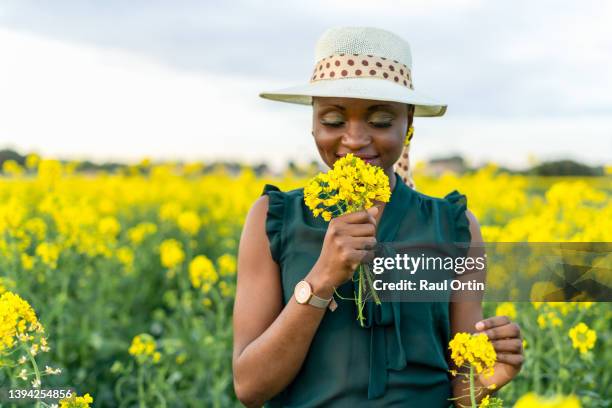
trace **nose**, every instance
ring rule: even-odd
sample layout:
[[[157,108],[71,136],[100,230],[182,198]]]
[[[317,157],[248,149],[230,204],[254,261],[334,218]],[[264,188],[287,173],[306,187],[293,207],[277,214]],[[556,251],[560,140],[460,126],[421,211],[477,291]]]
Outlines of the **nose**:
[[[355,150],[356,151],[370,144],[372,140],[370,135],[368,135],[368,130],[365,122],[358,120],[348,120],[345,128],[346,130],[342,136],[341,143],[346,147],[351,150]]]

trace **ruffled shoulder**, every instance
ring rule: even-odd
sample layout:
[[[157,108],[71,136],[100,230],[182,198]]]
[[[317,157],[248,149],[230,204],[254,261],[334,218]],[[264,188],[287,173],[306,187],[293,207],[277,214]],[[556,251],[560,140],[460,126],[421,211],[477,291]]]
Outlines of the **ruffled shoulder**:
[[[454,190],[448,194],[443,198],[450,203],[451,218],[454,222],[454,242],[471,243],[471,233],[469,227],[469,220],[465,212],[467,209],[467,197],[456,190]]]
[[[276,262],[280,264],[280,260],[282,248],[282,233],[284,221],[285,207],[285,194],[277,187],[270,184],[266,184],[261,195],[268,195],[269,199],[269,203],[265,225],[266,233],[269,240],[272,257]]]

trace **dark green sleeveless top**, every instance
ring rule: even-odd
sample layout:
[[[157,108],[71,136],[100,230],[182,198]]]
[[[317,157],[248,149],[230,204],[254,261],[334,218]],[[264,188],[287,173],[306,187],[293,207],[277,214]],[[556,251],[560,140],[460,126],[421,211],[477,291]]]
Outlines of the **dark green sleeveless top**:
[[[326,311],[301,368],[296,377],[284,390],[266,403],[267,407],[311,407],[315,406],[336,407],[449,407],[452,393],[446,357],[450,333],[449,310],[448,302],[383,302],[380,306],[368,301],[365,308],[366,327],[362,328],[357,320],[355,301],[336,298],[339,307],[333,312]],[[442,199],[428,196],[408,188],[397,174],[395,187],[378,223],[377,241],[381,243],[397,241],[442,243],[471,242],[469,222],[465,214],[467,198],[455,190]],[[269,195],[269,208],[266,221],[266,230],[273,259],[279,264],[284,305],[291,299],[295,285],[307,275],[319,257],[328,223],[319,217],[315,219],[304,203],[303,188],[282,193],[276,186],[267,184],[262,194]],[[350,280],[336,289],[344,297],[353,298],[354,283]]]

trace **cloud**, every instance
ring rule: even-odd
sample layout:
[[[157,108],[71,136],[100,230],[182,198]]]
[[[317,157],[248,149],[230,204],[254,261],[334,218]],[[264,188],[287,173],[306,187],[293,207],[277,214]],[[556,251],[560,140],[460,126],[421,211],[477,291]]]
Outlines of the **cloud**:
[[[310,138],[310,108],[258,99],[258,92],[306,82],[312,70],[315,39],[328,27],[339,25],[366,25],[386,28],[407,38],[412,45],[416,89],[450,104],[445,118],[418,120],[413,154],[422,157],[443,154],[451,149],[479,160],[491,157],[520,166],[527,151],[541,156],[566,156],[604,162],[603,152],[610,151],[612,95],[612,77],[607,72],[612,64],[612,34],[608,23],[612,18],[612,4],[595,0],[563,5],[553,1],[500,3],[473,0],[399,1],[327,1],[270,3],[262,1],[213,2],[182,1],[181,7],[165,2],[121,1],[99,2],[59,1],[50,6],[24,0],[4,2],[0,8],[0,45],[6,57],[0,67],[0,107],[3,113],[0,140],[59,154],[85,154],[96,157],[138,158],[145,154],[160,157],[232,157],[253,161],[271,158],[278,164],[287,159],[309,160],[318,156]]]
[[[210,2],[184,1],[180,7],[166,2],[121,1],[97,2],[63,1],[43,6],[38,2],[16,0],[7,3],[0,23],[10,28],[83,45],[123,50],[153,59],[174,69],[225,76],[237,75],[255,80],[304,81],[312,71],[314,42],[326,28],[336,25],[366,25],[386,28],[408,38],[413,45],[415,86],[449,102],[458,114],[476,117],[535,117],[607,114],[612,107],[612,95],[601,90],[612,88],[612,78],[606,71],[612,63],[612,32],[608,23],[612,18],[612,4],[598,0],[562,4],[549,0],[535,3],[525,0],[508,3],[462,0],[410,1],[388,0],[373,2],[348,0],[273,3],[262,1]]]
[[[163,158],[264,160],[277,150],[282,154],[272,155],[274,164],[279,164],[288,155],[297,155],[306,147],[289,137],[297,111],[271,120],[256,93],[268,84],[250,79],[178,72],[125,52],[83,47],[0,30],[0,48],[12,56],[0,69],[0,110],[3,118],[0,122],[0,144],[17,143],[21,148],[38,150],[47,154],[75,157],[137,159],[146,155]],[[274,127],[273,132],[268,132],[271,123]]]

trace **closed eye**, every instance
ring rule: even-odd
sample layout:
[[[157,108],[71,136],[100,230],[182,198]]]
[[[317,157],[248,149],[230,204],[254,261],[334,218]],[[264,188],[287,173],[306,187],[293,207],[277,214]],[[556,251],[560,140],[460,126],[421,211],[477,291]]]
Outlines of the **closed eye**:
[[[376,128],[387,128],[392,126],[392,123],[386,122],[388,123],[380,123],[370,122],[370,125]],[[321,123],[325,126],[328,126],[336,128],[340,127],[344,125],[344,122],[327,123],[323,122]]]
[[[378,128],[387,128],[392,126],[392,123],[388,122],[369,122],[373,127]]]
[[[344,122],[320,122],[325,126],[330,126],[328,127],[338,128],[344,125]]]

